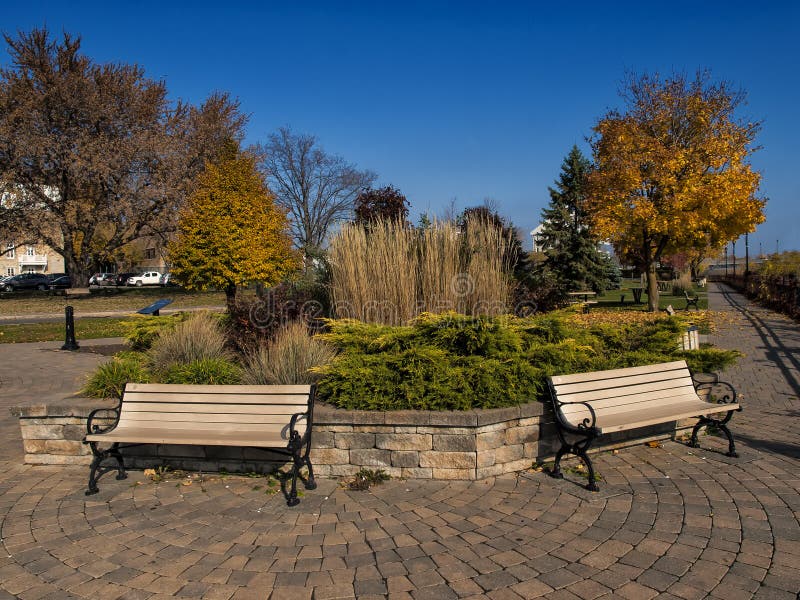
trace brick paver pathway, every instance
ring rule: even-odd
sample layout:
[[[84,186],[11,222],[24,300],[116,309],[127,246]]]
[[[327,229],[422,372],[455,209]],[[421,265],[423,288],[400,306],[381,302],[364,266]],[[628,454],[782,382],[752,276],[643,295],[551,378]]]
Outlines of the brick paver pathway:
[[[721,455],[722,441],[706,435],[701,441],[707,450],[693,450],[671,441],[658,448],[638,446],[596,458],[604,480],[601,493],[592,495],[569,482],[555,482],[536,472],[476,482],[390,481],[367,492],[348,491],[326,479],[296,507],[289,510],[279,495],[267,495],[260,480],[235,477],[154,484],[135,471],[126,482],[104,477],[99,495],[84,497],[86,469],[21,466],[17,461],[0,462],[0,598],[292,598],[477,598],[508,599],[541,597],[565,599],[622,598],[783,598],[795,600],[800,589],[800,478],[797,424],[800,335],[796,324],[750,305],[741,296],[711,289],[711,307],[728,312],[727,326],[716,334],[718,343],[747,353],[737,369],[726,375],[742,390],[746,412],[734,416],[733,429],[743,453],[738,461]]]

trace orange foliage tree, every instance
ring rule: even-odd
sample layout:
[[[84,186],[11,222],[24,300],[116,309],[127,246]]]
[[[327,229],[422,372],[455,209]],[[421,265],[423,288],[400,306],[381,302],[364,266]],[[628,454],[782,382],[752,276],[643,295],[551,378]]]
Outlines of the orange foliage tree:
[[[235,307],[237,287],[252,282],[274,285],[299,268],[299,257],[291,247],[286,215],[274,205],[274,200],[257,169],[255,157],[240,151],[236,142],[230,141],[216,163],[208,163],[199,177],[197,187],[180,213],[178,225],[178,237],[169,247],[171,268],[177,279],[188,289],[201,289],[215,288],[225,290],[229,313]]]
[[[625,83],[622,96],[627,105],[625,113],[613,109],[598,121],[592,143],[595,168],[589,177],[589,193],[586,207],[596,234],[612,243],[618,255],[647,274],[648,310],[658,310],[657,264],[662,257],[681,252],[694,254],[709,248],[717,248],[747,232],[763,221],[764,200],[757,196],[761,176],[747,164],[760,123],[738,120],[734,114],[745,98],[744,92],[732,90],[728,83],[712,83],[708,72],[702,71],[691,80],[680,74],[665,79],[657,75],[631,76]]]

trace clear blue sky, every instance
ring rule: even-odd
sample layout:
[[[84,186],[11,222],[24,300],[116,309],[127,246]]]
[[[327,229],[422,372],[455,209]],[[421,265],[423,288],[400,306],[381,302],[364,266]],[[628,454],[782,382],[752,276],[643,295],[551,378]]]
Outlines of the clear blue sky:
[[[765,121],[753,164],[763,174],[762,194],[768,197],[767,220],[750,239],[751,253],[800,248],[800,192],[798,140],[800,136],[800,2],[498,2],[279,2],[54,2],[10,0],[0,5],[0,29],[9,34],[45,25],[53,32],[81,33],[84,51],[98,62],[139,63],[153,79],[164,78],[172,96],[199,103],[214,89],[231,92],[250,116],[246,142],[262,141],[280,125],[317,136],[325,149],[379,174],[379,184],[394,184],[410,199],[414,218],[424,211],[441,215],[453,199],[458,210],[493,197],[501,212],[527,234],[537,223],[563,158],[575,142],[588,154],[586,135],[608,108],[622,106],[617,93],[625,71],[665,73],[709,68],[715,78],[731,81],[748,91],[749,103],[742,115]],[[1,51],[0,63],[8,64],[8,53]]]

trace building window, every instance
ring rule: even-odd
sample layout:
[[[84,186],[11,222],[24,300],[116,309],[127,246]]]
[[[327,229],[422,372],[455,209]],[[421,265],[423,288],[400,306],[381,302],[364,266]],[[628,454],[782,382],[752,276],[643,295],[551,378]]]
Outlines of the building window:
[[[9,276],[14,276],[15,274],[15,269],[12,267],[8,267],[6,271],[6,275]]]
[[[149,259],[151,260],[156,258],[156,249],[154,248],[147,248],[145,251],[145,259]]]
[[[26,255],[29,256],[35,256],[35,248],[32,246],[27,246],[26,249]]]
[[[6,247],[7,251],[5,255],[6,258],[11,258],[11,259],[15,258],[15,245],[12,243],[8,243]]]

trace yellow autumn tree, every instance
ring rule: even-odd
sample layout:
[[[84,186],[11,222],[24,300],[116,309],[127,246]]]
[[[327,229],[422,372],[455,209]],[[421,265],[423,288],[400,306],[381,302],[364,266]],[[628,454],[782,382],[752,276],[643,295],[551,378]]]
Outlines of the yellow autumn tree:
[[[746,98],[743,91],[734,91],[728,83],[712,83],[708,71],[701,71],[692,80],[681,74],[662,79],[659,75],[630,76],[621,94],[627,105],[625,113],[613,109],[598,121],[592,143],[595,168],[589,177],[587,211],[598,236],[611,242],[619,255],[646,273],[649,311],[658,310],[657,264],[662,257],[681,252],[692,254],[708,248],[715,249],[749,231],[764,220],[763,209],[765,201],[757,196],[760,178],[748,162],[760,124],[737,119],[734,113]]]
[[[205,169],[199,176],[195,190],[180,213],[177,238],[169,247],[169,255],[174,275],[186,288],[200,290],[215,288],[225,290],[228,312],[235,306],[237,287],[254,281],[272,286],[299,268],[299,262],[296,252],[292,250],[286,215],[275,206],[273,198],[256,167],[256,158],[241,150],[236,142],[229,140],[216,163],[206,163]]]

